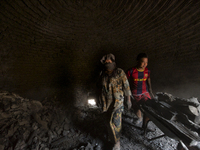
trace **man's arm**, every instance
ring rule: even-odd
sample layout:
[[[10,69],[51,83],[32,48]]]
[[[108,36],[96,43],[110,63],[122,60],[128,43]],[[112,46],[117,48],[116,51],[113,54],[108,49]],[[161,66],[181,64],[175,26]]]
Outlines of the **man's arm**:
[[[131,71],[129,69],[126,73],[126,76],[129,81],[131,75]]]
[[[130,109],[132,105],[130,95],[131,97],[131,93],[129,83],[126,75],[123,71],[122,74],[122,79],[124,91],[126,98],[126,103],[128,107],[128,111]],[[130,78],[130,75],[129,76]]]
[[[128,109],[129,110],[130,110],[132,105],[131,101],[131,97],[130,96],[126,96],[126,102]]]
[[[152,98],[154,98],[154,94],[153,94],[151,85],[151,81],[150,76],[147,80],[148,89],[150,94]]]

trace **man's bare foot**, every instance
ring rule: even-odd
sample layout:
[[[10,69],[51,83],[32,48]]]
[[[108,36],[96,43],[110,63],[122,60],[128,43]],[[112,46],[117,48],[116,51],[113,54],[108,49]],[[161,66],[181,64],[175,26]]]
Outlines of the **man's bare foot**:
[[[114,144],[113,150],[120,150],[120,141],[118,141],[118,142]]]

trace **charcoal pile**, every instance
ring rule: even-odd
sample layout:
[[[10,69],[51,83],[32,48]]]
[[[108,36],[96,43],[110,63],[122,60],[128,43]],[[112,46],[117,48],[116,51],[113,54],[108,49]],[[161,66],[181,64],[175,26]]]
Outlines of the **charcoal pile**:
[[[85,118],[83,117],[88,117],[87,114],[81,111],[74,111],[72,116],[67,110],[56,105],[54,101],[47,99],[41,102],[39,101],[27,99],[19,96],[19,95],[5,91],[1,91],[0,94],[0,150],[36,150],[47,150],[72,149],[76,147],[82,143],[86,149],[89,147],[98,147],[97,143],[88,144],[87,140],[92,139],[88,133],[84,133],[80,130],[73,124],[77,124],[71,121],[70,117],[78,116],[80,120]]]
[[[199,120],[200,114],[200,104],[197,98],[191,97],[193,98],[185,99],[177,97],[173,97],[172,95],[167,93],[160,92],[156,94],[158,96],[154,99],[149,100],[144,104],[142,106],[142,111],[152,120],[154,124],[160,128],[164,133],[166,135],[178,141],[183,145],[181,146],[190,149],[200,149],[200,124]]]
[[[186,120],[191,120],[193,122],[198,125],[200,125],[200,103],[197,98],[193,97],[186,99],[172,96],[171,94],[160,92],[159,92],[155,95],[157,95],[157,99],[161,102],[163,101],[163,102],[167,103],[173,107],[171,108],[176,108],[176,111],[179,113],[184,114],[189,118]],[[184,118],[183,120],[180,121],[184,121]]]

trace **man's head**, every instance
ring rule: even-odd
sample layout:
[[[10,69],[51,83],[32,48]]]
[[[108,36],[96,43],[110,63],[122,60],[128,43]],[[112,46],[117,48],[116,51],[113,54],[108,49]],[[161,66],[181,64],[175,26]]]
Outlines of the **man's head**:
[[[148,64],[148,57],[146,53],[142,53],[138,54],[136,61],[137,59],[137,68],[142,70],[146,68]]]
[[[103,56],[101,60],[100,60],[102,64],[115,62],[115,56],[114,55],[110,53],[111,54],[107,54]]]
[[[105,62],[105,64],[110,63],[112,63],[112,60],[110,59],[106,59]]]
[[[110,53],[111,54],[104,55],[100,61],[101,61],[101,62],[105,67],[105,69],[111,71],[115,69],[116,68],[115,57],[114,55]]]

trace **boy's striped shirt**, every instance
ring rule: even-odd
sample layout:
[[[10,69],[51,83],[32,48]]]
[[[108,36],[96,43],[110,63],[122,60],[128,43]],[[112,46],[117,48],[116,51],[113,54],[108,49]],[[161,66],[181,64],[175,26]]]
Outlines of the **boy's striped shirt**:
[[[129,82],[130,80],[130,85],[133,96],[135,95],[135,96],[143,94],[147,92],[148,92],[147,80],[150,76],[150,70],[147,68],[145,68],[145,69],[141,71],[134,67],[130,69],[126,74],[128,79],[130,79]]]

